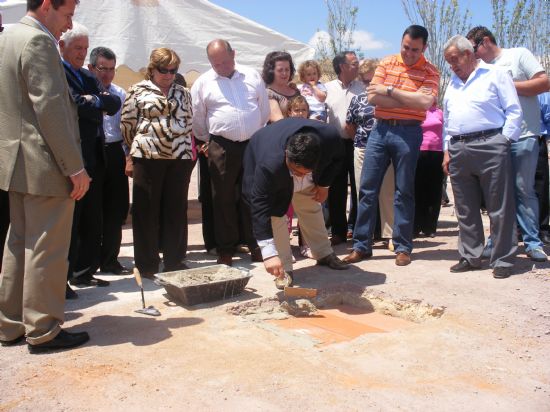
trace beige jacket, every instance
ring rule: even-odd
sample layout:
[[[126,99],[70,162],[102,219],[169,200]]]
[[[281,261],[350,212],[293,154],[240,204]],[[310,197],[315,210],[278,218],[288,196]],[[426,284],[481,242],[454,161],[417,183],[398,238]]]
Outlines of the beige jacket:
[[[24,17],[17,25],[4,32],[0,38],[0,189],[36,195],[67,197],[72,187],[69,177],[83,168],[76,107],[70,95],[60,57],[53,39],[32,19]]]

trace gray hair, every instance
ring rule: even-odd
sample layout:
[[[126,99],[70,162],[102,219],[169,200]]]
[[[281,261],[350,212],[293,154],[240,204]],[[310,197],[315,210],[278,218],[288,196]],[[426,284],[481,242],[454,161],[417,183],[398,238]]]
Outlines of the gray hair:
[[[89,37],[89,32],[87,28],[83,25],[77,22],[73,21],[73,25],[72,29],[62,34],[59,41],[63,41],[66,46],[70,44],[74,39],[84,37]]]
[[[457,48],[459,52],[470,51],[474,55],[474,50],[472,45],[470,41],[465,37],[461,35],[455,35],[448,40],[444,45],[444,52],[446,52],[449,48],[453,47]]]

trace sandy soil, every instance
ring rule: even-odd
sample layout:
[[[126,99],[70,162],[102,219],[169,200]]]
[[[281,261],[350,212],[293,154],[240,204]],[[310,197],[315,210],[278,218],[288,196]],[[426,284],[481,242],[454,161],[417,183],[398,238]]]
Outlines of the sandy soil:
[[[456,250],[457,228],[452,207],[443,208],[440,229],[435,239],[416,239],[412,265],[397,268],[392,253],[379,246],[373,259],[358,264],[341,273],[315,266],[311,259],[298,259],[294,278],[300,286],[318,288],[322,296],[348,295],[347,303],[366,302],[376,310],[414,321],[415,326],[391,332],[367,334],[347,342],[323,345],[306,334],[282,328],[267,320],[288,316],[278,303],[280,295],[260,264],[252,264],[244,254],[235,264],[251,269],[253,276],[244,293],[235,299],[185,308],[170,301],[163,288],[145,279],[146,304],[156,306],[162,313],[158,319],[134,313],[141,305],[139,289],[131,276],[99,275],[112,282],[109,288],[81,288],[78,300],[67,302],[66,328],[89,331],[91,339],[87,345],[71,351],[31,356],[24,345],[0,349],[0,411],[23,410],[198,410],[411,410],[550,411],[550,263],[534,264],[520,253],[514,276],[504,280],[494,280],[489,269],[463,274],[451,274],[448,269],[458,258]],[[189,265],[193,267],[216,262],[202,250],[200,211],[194,183],[191,192]],[[131,228],[126,227],[121,262],[132,265]],[[335,247],[340,256],[345,255],[350,243]]]

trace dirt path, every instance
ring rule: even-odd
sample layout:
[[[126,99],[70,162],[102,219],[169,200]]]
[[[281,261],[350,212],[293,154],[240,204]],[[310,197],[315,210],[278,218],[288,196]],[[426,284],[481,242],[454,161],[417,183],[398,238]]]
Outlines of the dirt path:
[[[550,263],[533,265],[523,254],[519,256],[515,275],[505,280],[494,280],[489,269],[463,274],[450,274],[448,269],[456,260],[456,221],[450,208],[443,208],[440,233],[433,239],[417,239],[411,266],[395,267],[392,253],[382,248],[376,249],[374,258],[341,273],[314,266],[311,260],[299,258],[294,276],[301,286],[319,288],[322,294],[348,296],[348,302],[371,304],[376,309],[414,322],[414,326],[386,333],[372,333],[339,343],[325,345],[301,330],[288,330],[268,320],[283,317],[272,281],[258,264],[252,265],[244,255],[241,263],[255,274],[244,293],[236,299],[188,308],[173,304],[164,294],[164,289],[145,279],[146,303],[155,305],[163,314],[158,319],[133,313],[140,305],[139,292],[131,276],[103,276],[112,282],[109,288],[79,289],[79,300],[67,302],[67,327],[87,331],[92,335],[88,345],[72,351],[43,355],[29,355],[24,345],[0,349],[0,410],[169,410],[411,410],[550,411]],[[203,252],[197,201],[192,200],[189,263],[193,267],[215,262]],[[131,263],[131,229],[125,229],[122,262]],[[344,255],[349,244],[336,247],[337,254]]]

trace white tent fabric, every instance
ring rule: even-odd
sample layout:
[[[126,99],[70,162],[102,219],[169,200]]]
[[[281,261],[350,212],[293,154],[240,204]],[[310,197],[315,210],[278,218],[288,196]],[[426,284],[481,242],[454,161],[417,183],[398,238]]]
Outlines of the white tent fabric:
[[[21,18],[26,12],[26,0],[0,0],[0,12],[2,15],[2,24],[7,25],[12,24],[18,22]]]
[[[236,52],[236,62],[261,70],[264,58],[269,51],[284,50],[291,54],[295,64],[313,58],[314,50],[310,47],[248,19],[204,0],[81,0],[77,7],[74,19],[88,28],[90,33],[90,49],[97,46],[108,46],[117,54],[117,65],[124,64],[136,72],[147,65],[151,50],[158,47],[168,47],[174,49],[182,60],[180,72],[195,70],[202,73],[210,68],[205,49],[207,44],[215,38],[222,38],[229,41]],[[27,1],[13,0],[0,0],[0,10],[4,17],[4,23],[15,23],[24,15]]]

